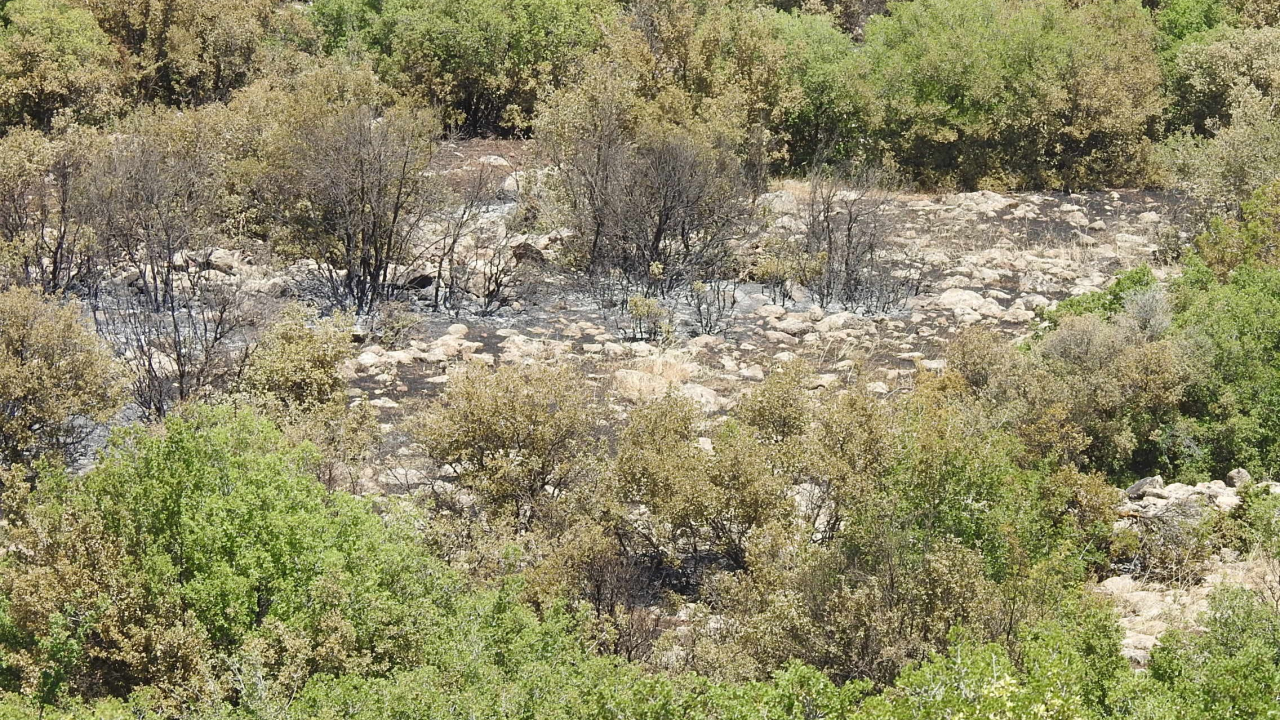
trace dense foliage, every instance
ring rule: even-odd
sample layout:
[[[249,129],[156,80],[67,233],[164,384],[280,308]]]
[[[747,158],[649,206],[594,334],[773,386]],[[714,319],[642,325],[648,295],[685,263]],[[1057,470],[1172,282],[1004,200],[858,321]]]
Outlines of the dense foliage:
[[[867,26],[866,52],[883,118],[877,130],[895,161],[927,184],[1064,187],[1143,184],[1149,172],[1146,159],[1152,126],[1160,111],[1159,72],[1152,49],[1154,35],[1150,17],[1136,2],[1092,2],[1073,9],[1067,3],[990,0],[925,0],[897,5],[890,16],[875,19]]]
[[[72,123],[106,125],[147,103],[188,107],[229,101],[256,81],[279,82],[320,63],[365,65],[405,99],[436,107],[445,126],[467,134],[530,134],[547,111],[554,117],[540,126],[565,122],[561,92],[624,92],[653,106],[634,120],[637,132],[652,124],[704,125],[729,142],[749,167],[802,167],[819,159],[855,157],[890,163],[920,183],[966,186],[1076,188],[1166,182],[1159,160],[1203,193],[1236,199],[1255,186],[1234,178],[1251,166],[1275,167],[1275,142],[1266,134],[1275,113],[1261,105],[1274,86],[1274,21],[1266,4],[1212,0],[1025,2],[1018,0],[929,0],[925,2],[808,4],[718,0],[620,5],[607,0],[400,1],[320,0],[304,8],[268,0],[196,3],[173,0],[158,3],[16,0],[5,5],[0,44],[0,123],[53,131]],[[1168,152],[1151,153],[1165,138],[1172,138]]]
[[[1280,714],[1280,493],[1280,361],[1280,17],[1272,0],[634,0],[0,0],[0,718],[875,718],[1253,718]],[[1199,212],[1183,237],[1158,238],[1178,272],[1144,266],[1043,310],[1017,345],[981,327],[951,336],[945,363],[918,363],[910,391],[878,393],[850,366],[845,386],[787,354],[752,389],[711,411],[686,395],[662,346],[673,334],[668,304],[687,301],[700,334],[716,335],[747,280],[783,305],[800,296],[874,315],[916,291],[921,270],[887,266],[883,198],[905,183],[926,191],[1164,187]],[[517,364],[455,326],[431,349],[409,339],[425,313],[510,310],[528,267],[624,316],[646,353],[613,376],[571,354],[543,363]],[[1198,577],[1214,553],[1269,567],[1257,587],[1217,590],[1197,632],[1168,631],[1141,672],[1121,654],[1122,626],[1092,585],[1111,573],[1177,585]],[[1240,504],[1136,524],[1122,488],[1158,473],[1184,483],[1233,478]],[[412,388],[388,371],[376,390],[352,381],[356,368],[459,359],[447,372]],[[522,139],[537,168],[456,151],[456,136]],[[807,208],[765,192],[807,175]],[[661,388],[617,404],[618,386],[640,374]]]

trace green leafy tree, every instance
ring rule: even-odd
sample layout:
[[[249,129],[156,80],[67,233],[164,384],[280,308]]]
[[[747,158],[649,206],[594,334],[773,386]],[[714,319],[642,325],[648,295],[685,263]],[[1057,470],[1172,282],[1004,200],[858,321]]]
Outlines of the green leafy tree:
[[[865,48],[876,94],[883,105],[883,121],[877,132],[894,161],[921,182],[965,186],[1076,188],[1143,183],[1148,176],[1148,137],[1161,110],[1154,30],[1149,13],[1134,0],[1109,0],[1071,6],[1058,0],[1028,4],[1011,0],[928,0],[894,5],[890,14],[868,22]]]
[[[261,54],[272,40],[272,23],[280,14],[289,12],[287,4],[277,0],[67,0],[73,4],[91,12],[102,29],[125,53],[130,80],[140,100],[176,105],[195,104],[227,100],[232,92],[253,79]]]
[[[384,5],[366,40],[378,55],[378,70],[389,84],[449,109],[447,124],[469,134],[521,132],[528,128],[536,101],[562,83],[583,56],[600,42],[602,26],[610,22],[616,5],[605,0],[462,0],[395,0]]]
[[[110,40],[89,12],[63,0],[12,0],[3,6],[3,21],[0,25],[0,123],[7,125],[26,125],[48,131],[60,115],[71,121],[98,123],[113,117],[123,109],[123,72]]]

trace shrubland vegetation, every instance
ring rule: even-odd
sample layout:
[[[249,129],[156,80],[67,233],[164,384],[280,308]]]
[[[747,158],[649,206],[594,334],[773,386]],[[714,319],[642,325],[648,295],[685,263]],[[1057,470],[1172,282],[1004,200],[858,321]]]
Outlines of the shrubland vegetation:
[[[1241,508],[1115,530],[1121,487],[1157,472],[1193,483],[1246,467],[1258,480],[1280,477],[1280,15],[1268,0],[943,0],[771,3],[752,0],[313,0],[0,0],[0,716],[90,718],[747,718],[1251,718],[1278,712],[1280,620],[1275,589],[1218,591],[1200,633],[1170,632],[1141,673],[1128,667],[1114,614],[1087,586],[1111,569],[1182,583],[1216,550],[1280,558],[1280,497],[1246,483]],[[1038,332],[1017,346],[977,329],[951,342],[947,368],[890,397],[824,386],[802,360],[778,369],[727,412],[710,414],[674,392],[622,413],[585,369],[566,364],[469,369],[406,419],[407,440],[441,474],[411,495],[364,497],[353,490],[384,435],[370,401],[341,374],[356,334],[396,346],[409,326],[397,301],[405,287],[428,282],[431,311],[491,310],[513,301],[515,229],[485,227],[479,211],[508,178],[485,175],[466,183],[441,168],[439,147],[449,136],[527,138],[547,173],[545,206],[522,197],[523,223],[567,228],[560,259],[644,338],[669,335],[663,301],[688,302],[704,334],[722,330],[736,281],[751,277],[779,296],[801,284],[822,304],[891,310],[920,282],[886,268],[877,211],[891,188],[1069,190],[1156,186],[1185,194],[1211,218],[1180,247],[1181,276],[1163,283],[1145,266],[1042,314]],[[254,306],[224,278],[239,253],[309,269],[322,303]],[[760,247],[761,195],[777,177],[807,178],[810,192],[792,239]],[[87,440],[114,418],[105,450]]]
[[[455,471],[456,482],[434,489],[430,503],[360,499],[316,481],[316,469],[338,452],[298,416],[326,407],[341,386],[332,369],[344,353],[340,321],[316,324],[292,309],[255,352],[239,395],[172,413],[161,426],[119,429],[95,469],[75,475],[46,462],[6,482],[7,553],[2,565],[4,680],[16,718],[52,703],[70,714],[135,712],[309,716],[340,712],[442,717],[466,708],[495,715],[727,717],[743,712],[793,718],[800,707],[866,717],[944,716],[948,710],[990,708],[1018,718],[1047,707],[1064,716],[1152,717],[1162,707],[1216,717],[1270,705],[1275,611],[1269,600],[1236,590],[1215,599],[1206,636],[1174,636],[1155,653],[1150,672],[1135,675],[1118,653],[1118,631],[1108,609],[1081,592],[1081,579],[1121,558],[1157,576],[1162,558],[1111,530],[1118,492],[1109,482],[1159,469],[1182,477],[1242,465],[1274,473],[1266,328],[1240,332],[1268,317],[1260,292],[1276,271],[1254,264],[1219,281],[1208,267],[1191,272],[1158,301],[1148,275],[1137,273],[1110,296],[1064,308],[1054,327],[1022,352],[974,335],[954,347],[953,370],[891,403],[859,392],[807,392],[804,365],[772,375],[723,420],[708,418],[683,399],[669,397],[637,409],[625,423],[570,369],[514,367],[462,375],[414,422],[427,453]],[[1274,545],[1276,498],[1252,494],[1239,518],[1208,516],[1205,543],[1267,551]],[[680,630],[664,625],[654,608],[669,602],[694,609]],[[1193,375],[1178,363],[1188,348],[1211,349]]]

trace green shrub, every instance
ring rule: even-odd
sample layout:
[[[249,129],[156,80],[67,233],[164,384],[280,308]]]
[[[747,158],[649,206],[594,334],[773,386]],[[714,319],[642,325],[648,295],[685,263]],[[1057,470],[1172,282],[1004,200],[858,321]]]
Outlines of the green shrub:
[[[346,387],[337,366],[354,353],[350,320],[339,316],[321,320],[315,311],[294,303],[286,308],[277,321],[268,328],[253,351],[245,369],[242,382],[246,391],[291,412],[306,413],[331,402]]]
[[[969,340],[955,349],[956,367],[993,412],[1013,413],[1021,419],[1014,426],[1017,435],[1031,449],[1033,457],[1066,460],[1087,469],[1110,473],[1153,473],[1169,466],[1178,450],[1167,442],[1170,428],[1178,422],[1184,397],[1195,376],[1194,353],[1180,340],[1147,334],[1129,312],[1110,322],[1095,314],[1064,317],[1056,329],[1042,337],[1024,353],[1008,347],[997,349]],[[1104,307],[1105,295],[1097,304]]]
[[[257,672],[289,693],[315,672],[379,673],[424,658],[424,642],[445,629],[455,582],[417,546],[411,531],[392,517],[378,518],[363,500],[327,493],[305,469],[311,452],[290,446],[268,421],[227,408],[195,407],[184,417],[172,416],[158,432],[136,427],[118,432],[99,466],[84,476],[46,475],[33,493],[15,489],[6,500],[6,543],[29,550],[6,555],[0,565],[0,589],[6,601],[0,623],[5,670],[16,684],[8,686],[49,702],[69,692],[75,698],[122,697],[147,685],[176,701],[195,699],[192,693],[223,695],[236,674]]]
[[[616,465],[620,497],[624,502],[648,508],[652,519],[634,525],[634,531],[674,566],[685,557],[696,560],[700,554],[714,553],[731,569],[746,569],[750,540],[768,524],[788,519],[792,506],[786,494],[786,478],[773,470],[770,450],[758,442],[748,428],[733,421],[723,425],[709,437],[714,453],[707,452],[698,443],[697,428],[698,414],[690,402],[680,397],[668,397],[639,408],[620,437]]]
[[[1013,427],[1035,457],[1056,457],[1078,463],[1085,468],[1137,477],[1158,473],[1187,473],[1187,479],[1219,478],[1238,466],[1268,476],[1280,469],[1280,428],[1273,419],[1280,408],[1280,375],[1276,374],[1280,308],[1280,273],[1271,260],[1275,221],[1270,188],[1248,202],[1244,219],[1219,221],[1196,242],[1201,254],[1190,257],[1182,277],[1167,290],[1154,283],[1150,270],[1142,267],[1120,278],[1110,289],[1065,301],[1050,316],[1057,325],[1020,351],[990,337],[962,334],[948,350],[952,368],[988,407],[1021,418]]]
[[[876,109],[864,79],[866,67],[854,44],[832,24],[828,16],[779,13],[772,18],[774,36],[787,48],[786,64],[800,90],[797,101],[789,108],[776,131],[786,139],[785,167],[806,167],[818,162],[836,162],[865,157],[872,153],[870,132],[874,126]]]
[[[1154,31],[1149,14],[1136,2],[1106,0],[1073,8],[1057,0],[1029,3],[1006,0],[925,0],[894,5],[889,15],[868,22],[865,48],[878,101],[883,104],[883,123],[877,132],[893,161],[919,181],[931,185],[1079,188],[1145,183],[1149,175],[1147,139],[1161,108]]]
[[[1089,314],[1097,314],[1109,320],[1124,310],[1125,299],[1133,293],[1151,288],[1157,283],[1150,267],[1144,264],[1119,276],[1107,289],[1084,294],[1060,301],[1054,310],[1045,312],[1044,317],[1055,325],[1061,322],[1064,318]]]
[[[310,10],[325,32],[329,47],[337,49],[353,36],[372,53],[380,75],[395,89],[446,108],[446,123],[469,134],[521,132],[527,129],[536,101],[561,83],[580,59],[600,42],[602,28],[616,11],[613,3],[606,0],[466,0],[395,0],[374,6],[350,0],[319,0]]]
[[[1029,717],[1059,719],[1107,716],[1109,687],[1118,680],[1131,676],[1119,654],[1119,634],[1109,612],[1086,605],[1061,619],[1031,629],[1016,663],[1004,648],[957,633],[959,641],[947,655],[935,656],[903,674],[896,685],[863,706],[867,719],[904,720],[919,718],[980,717],[1010,720]]]
[[[1233,100],[1245,87],[1250,87],[1269,97],[1280,88],[1280,28],[1237,29],[1225,28],[1220,31],[1200,36],[1180,46],[1173,58],[1168,84],[1170,91],[1170,120],[1174,128],[1189,126],[1198,134],[1214,133],[1223,126],[1231,124]]]
[[[1228,9],[1223,4],[1222,0],[1167,0],[1161,2],[1156,18],[1156,24],[1167,45],[1174,45],[1188,38],[1212,29],[1223,23],[1228,14]]]
[[[294,303],[286,307],[279,318],[265,331],[252,351],[242,374],[239,387],[257,408],[276,422],[291,440],[312,442],[321,453],[313,466],[317,476],[326,487],[353,486],[362,464],[378,441],[377,412],[366,402],[351,403],[346,393],[347,385],[340,373],[340,364],[354,353],[349,318],[338,315],[320,320],[315,311]]]
[[[1224,279],[1238,268],[1255,265],[1274,266],[1279,262],[1280,240],[1280,180],[1255,190],[1246,201],[1242,203],[1238,218],[1214,218],[1207,231],[1196,237],[1194,245],[1199,257],[1219,278]]]
[[[1174,631],[1166,634],[1151,656],[1150,679],[1165,702],[1181,710],[1178,716],[1188,718],[1245,718],[1262,717],[1276,710],[1276,698],[1280,692],[1280,669],[1276,652],[1280,622],[1274,606],[1253,592],[1239,587],[1216,591],[1210,601],[1210,608],[1203,621],[1208,632],[1197,634]]]
[[[800,435],[808,430],[813,419],[813,403],[806,393],[805,384],[812,372],[805,364],[797,362],[771,373],[765,381],[745,396],[735,408],[734,416],[758,433],[764,442],[782,442]]]
[[[1241,466],[1269,475],[1280,469],[1279,447],[1280,427],[1274,420],[1276,410],[1280,408],[1280,377],[1277,373],[1277,315],[1280,311],[1280,275],[1273,268],[1238,269],[1226,283],[1217,283],[1207,270],[1203,279],[1190,272],[1179,290],[1180,311],[1175,323],[1198,345],[1198,351],[1207,361],[1210,371],[1197,377],[1197,381],[1189,390],[1185,412],[1196,419],[1187,439],[1201,456],[1202,464],[1216,474]]]

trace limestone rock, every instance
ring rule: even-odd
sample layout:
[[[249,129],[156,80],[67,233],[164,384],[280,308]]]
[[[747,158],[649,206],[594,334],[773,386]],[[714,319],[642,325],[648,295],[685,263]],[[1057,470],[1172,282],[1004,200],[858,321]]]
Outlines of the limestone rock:
[[[713,413],[721,408],[722,401],[715,391],[703,385],[695,383],[686,383],[680,387],[679,393],[692,401],[707,413]]]
[[[1242,468],[1236,468],[1228,473],[1225,481],[1227,486],[1232,487],[1238,487],[1251,481],[1252,479],[1251,474],[1246,470]]]
[[[1004,311],[997,301],[985,297],[972,290],[953,288],[944,292],[932,302],[934,306],[942,309],[951,310],[958,317],[969,314],[976,314],[991,317],[999,317]]]
[[[1163,477],[1159,475],[1155,475],[1147,478],[1143,478],[1133,484],[1125,491],[1127,496],[1131,499],[1138,499],[1144,496],[1148,490],[1159,489],[1164,488],[1164,482]]]

